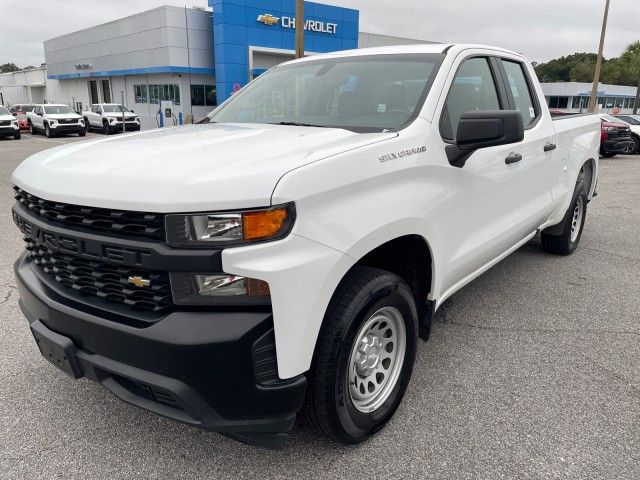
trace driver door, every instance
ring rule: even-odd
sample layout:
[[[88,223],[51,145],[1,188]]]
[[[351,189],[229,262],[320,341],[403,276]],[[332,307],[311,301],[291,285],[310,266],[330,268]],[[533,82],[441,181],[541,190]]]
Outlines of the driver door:
[[[447,291],[518,243],[526,234],[519,225],[521,213],[521,182],[524,166],[522,162],[508,162],[507,158],[519,152],[521,144],[517,143],[479,149],[473,152],[462,168],[451,166],[449,174],[450,188],[449,197],[439,223],[445,242],[445,252],[446,272],[443,277],[442,292]],[[503,86],[498,83],[498,75],[494,59],[483,56],[467,58],[460,63],[450,85],[446,99],[441,111],[439,126],[443,142],[442,147],[443,156],[447,144],[455,143],[458,125],[462,114],[472,111],[491,110],[506,110],[508,105]]]

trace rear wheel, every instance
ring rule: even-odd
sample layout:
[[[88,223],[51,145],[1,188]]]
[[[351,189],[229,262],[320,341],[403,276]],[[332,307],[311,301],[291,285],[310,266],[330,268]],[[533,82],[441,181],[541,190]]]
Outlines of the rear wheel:
[[[32,124],[30,120],[28,123],[29,129],[29,131],[31,135],[35,135],[36,133],[36,131],[33,124]]]
[[[571,204],[565,215],[563,222],[563,227],[560,233],[555,232],[552,234],[544,231],[541,233],[542,247],[544,251],[560,255],[570,255],[575,251],[580,241],[586,217],[588,199],[584,185],[581,181],[577,184]]]
[[[309,375],[309,384],[303,412],[308,423],[318,432],[336,441],[349,444],[361,442],[384,427],[394,413],[404,396],[412,371],[415,357],[418,326],[416,305],[411,290],[401,278],[390,272],[368,267],[355,267],[341,283],[328,308]]]

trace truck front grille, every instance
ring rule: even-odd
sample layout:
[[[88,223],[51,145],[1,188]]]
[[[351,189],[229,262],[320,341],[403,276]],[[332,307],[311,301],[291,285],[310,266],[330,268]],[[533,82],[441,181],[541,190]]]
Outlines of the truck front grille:
[[[85,231],[105,234],[125,238],[159,240],[165,240],[165,222],[163,214],[128,211],[73,205],[41,199],[17,187],[14,187],[14,196],[17,202],[33,214],[53,224],[65,226],[77,231]]]
[[[169,309],[173,304],[168,273],[148,271],[94,260],[90,260],[74,255],[60,253],[37,243],[32,239],[26,238],[26,248],[33,263],[43,272],[52,279],[64,287],[83,295],[95,296],[108,301],[125,305],[131,307],[155,312],[159,312]],[[143,280],[149,280],[149,285],[145,287],[138,287],[132,284],[129,279],[137,278]]]
[[[11,125],[11,121],[9,120],[3,121],[5,120],[1,121],[0,122],[0,126],[9,126]]]

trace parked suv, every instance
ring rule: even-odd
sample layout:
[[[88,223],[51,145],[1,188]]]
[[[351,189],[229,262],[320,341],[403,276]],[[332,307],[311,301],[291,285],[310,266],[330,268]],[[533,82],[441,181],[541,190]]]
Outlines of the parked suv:
[[[36,105],[33,111],[27,114],[30,131],[33,135],[38,132],[42,132],[49,138],[60,134],[71,133],[76,133],[83,138],[86,134],[85,123],[81,116],[74,112],[71,108],[66,105],[45,104]]]
[[[600,154],[604,157],[611,158],[618,154],[626,153],[632,147],[632,137],[631,130],[628,124],[621,121],[609,115],[600,114],[601,124],[601,139]]]
[[[87,129],[99,129],[104,133],[108,135],[114,133],[123,131],[122,122],[125,121],[125,129],[129,131],[140,131],[140,121],[138,116],[132,111],[124,107],[124,115],[123,112],[123,106],[118,104],[93,104],[90,109],[83,113],[84,118]]]
[[[11,136],[17,140],[21,138],[21,135],[19,126],[18,121],[10,112],[6,107],[0,106],[0,138]]]

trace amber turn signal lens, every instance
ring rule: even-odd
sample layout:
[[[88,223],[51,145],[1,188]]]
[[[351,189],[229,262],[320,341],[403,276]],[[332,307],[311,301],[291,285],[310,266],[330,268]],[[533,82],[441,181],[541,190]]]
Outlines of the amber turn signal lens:
[[[283,228],[287,219],[287,208],[243,213],[243,228],[244,240],[255,240],[268,238],[277,235]]]

